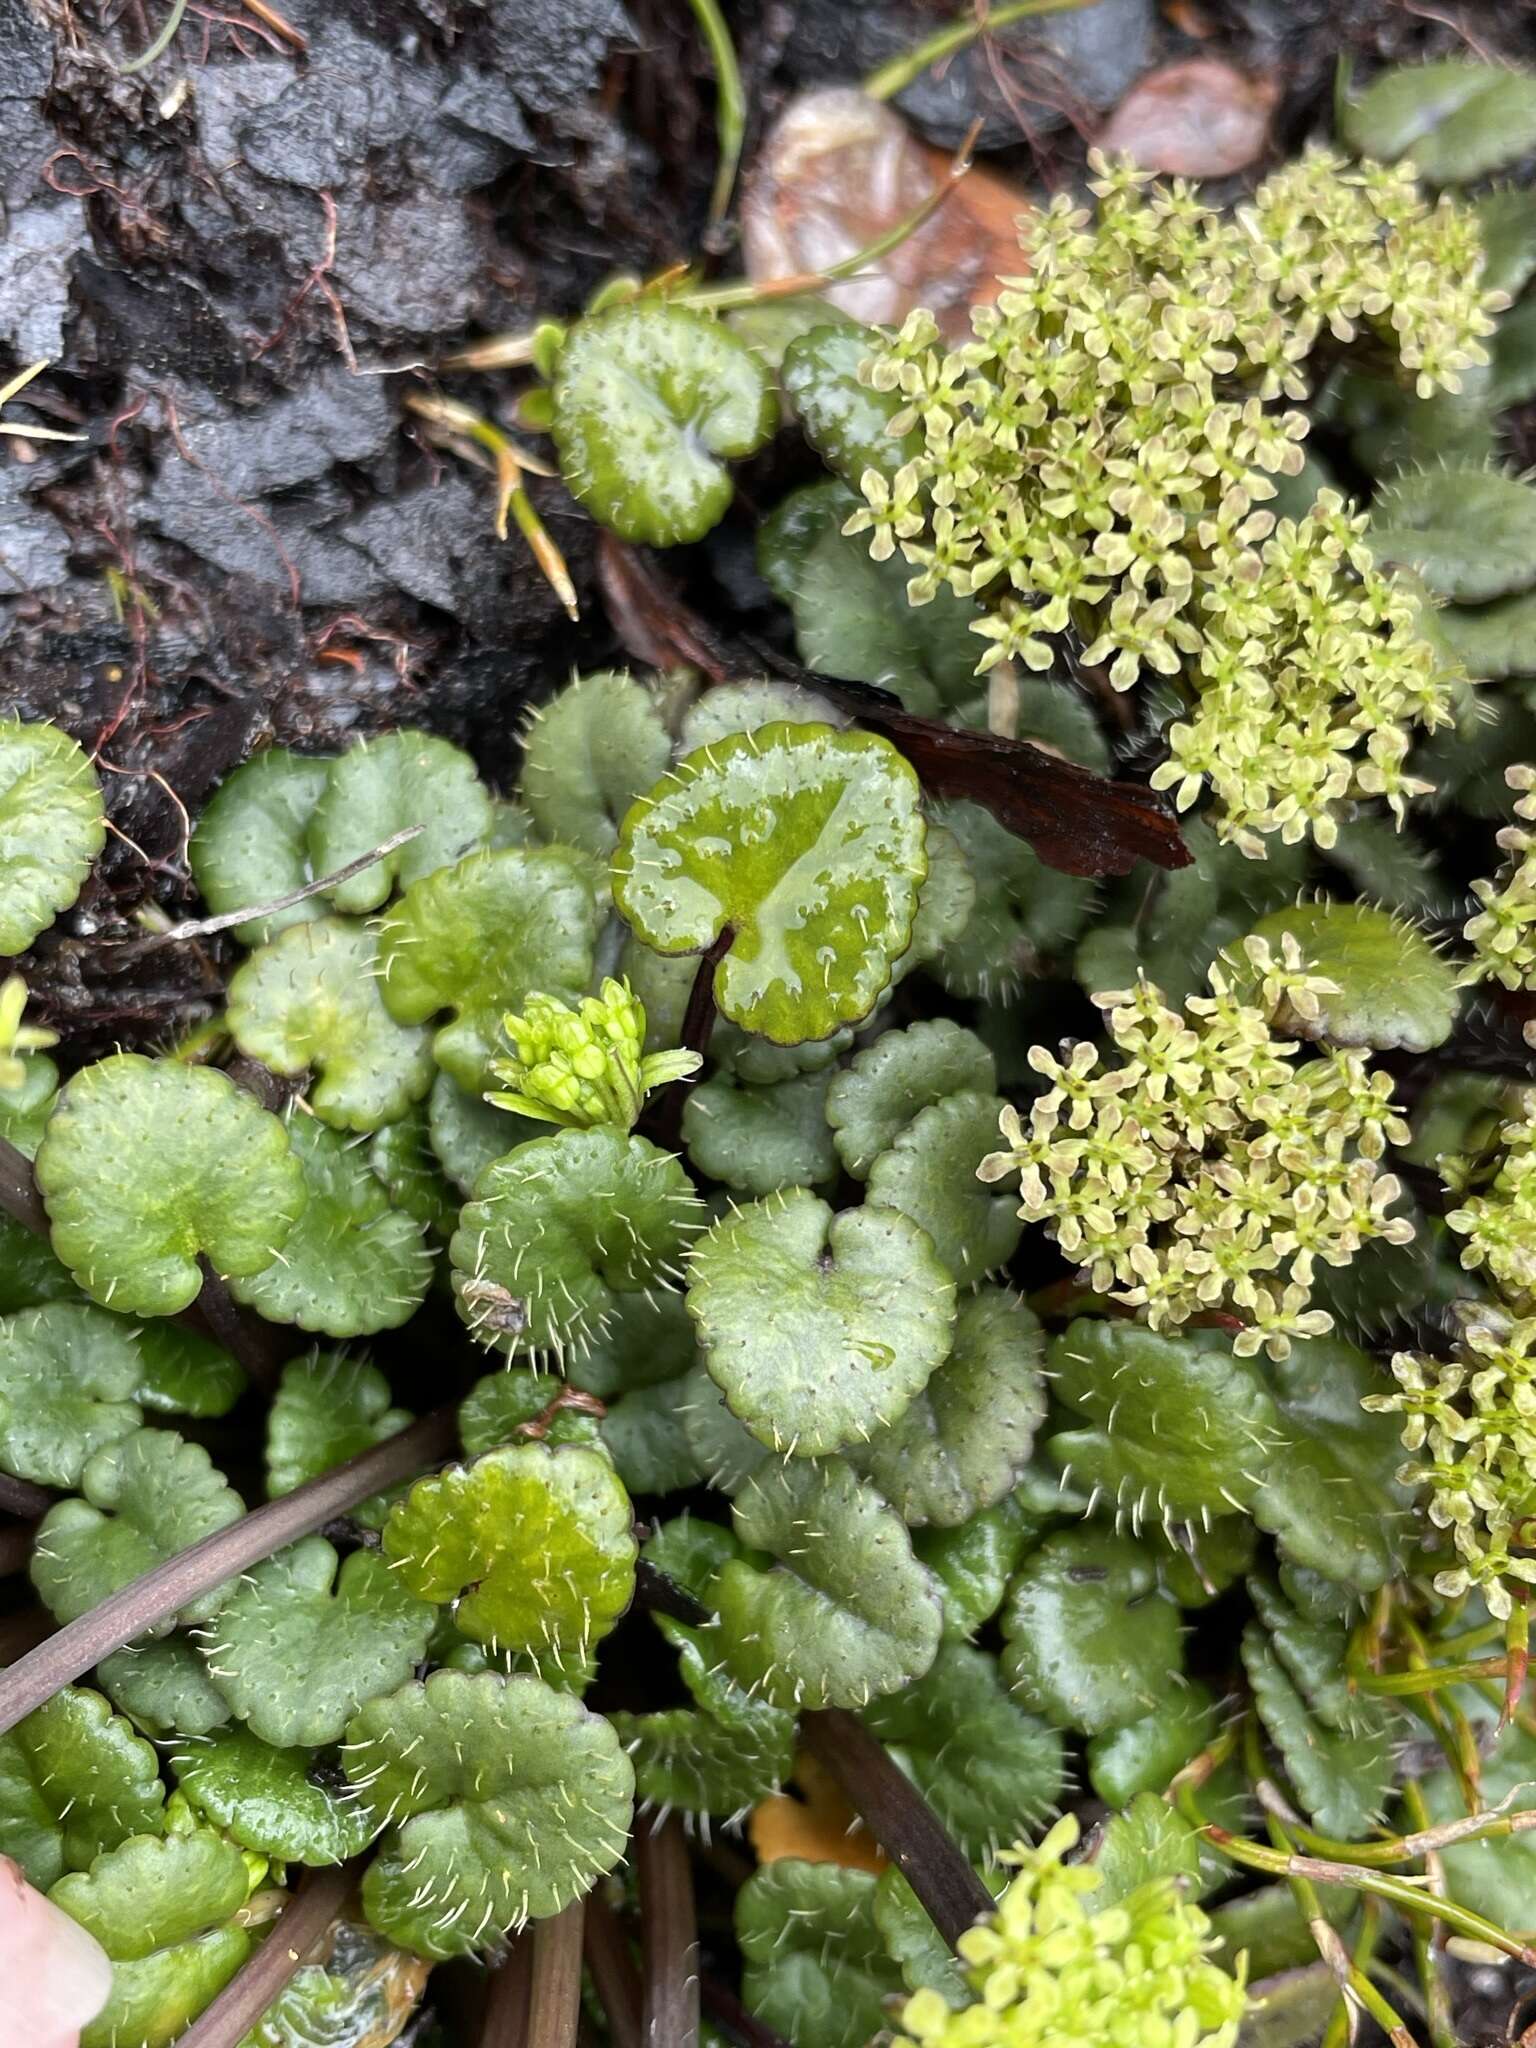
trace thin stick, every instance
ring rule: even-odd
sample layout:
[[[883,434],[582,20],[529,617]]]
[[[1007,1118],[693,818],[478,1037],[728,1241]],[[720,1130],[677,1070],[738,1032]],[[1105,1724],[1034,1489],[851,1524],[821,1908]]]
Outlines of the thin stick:
[[[359,1866],[354,1863],[309,1872],[258,1950],[179,2039],[179,2048],[235,2048],[280,1994],[344,1908],[357,1878]]]
[[[894,58],[864,79],[862,89],[867,97],[882,101],[894,98],[927,70],[979,38],[1025,18],[1078,9],[1094,0],[1010,0],[995,9],[988,8],[983,0],[979,0],[973,13],[925,40],[913,50]]]
[[[801,1736],[810,1753],[828,1770],[890,1859],[900,1868],[940,1933],[953,1949],[961,1935],[995,1910],[995,1902],[925,1798],[897,1766],[884,1747],[851,1712],[837,1708],[808,1712],[801,1718]]]
[[[185,1606],[371,1496],[449,1457],[457,1441],[457,1410],[447,1406],[184,1550],[144,1574],[53,1635],[0,1676],[0,1734],[107,1656],[172,1617]]]
[[[307,54],[310,46],[308,37],[263,0],[241,0],[246,9],[302,54]]]
[[[717,83],[716,116],[719,162],[711,200],[709,216],[711,223],[720,223],[729,209],[745,135],[746,103],[739,67],[730,34],[716,0],[690,0],[690,5],[711,53]]]
[[[572,2048],[576,2038],[580,2006],[584,1901],[578,1899],[553,1918],[535,1921],[532,1932],[532,1974],[525,2048]]]
[[[622,1925],[599,1891],[595,1891],[587,1897],[583,1939],[584,1959],[608,2023],[614,2048],[640,2048],[641,1982]]]
[[[272,916],[347,881],[420,835],[425,826],[418,824],[400,830],[368,852],[336,870],[268,902],[245,907],[204,919],[183,921],[140,940],[129,942],[137,952],[197,937],[210,935],[255,919]]]
[[[680,1823],[675,1814],[660,1822],[642,1822],[635,1833],[634,1851],[641,1903],[643,1971],[642,2033],[644,2048],[698,2048],[700,2029],[699,1953],[696,1906],[689,1854]]]
[[[531,1931],[525,1929],[514,1938],[506,1957],[490,1978],[479,2034],[479,2048],[522,2048],[527,2038],[532,1976],[533,1944]]]

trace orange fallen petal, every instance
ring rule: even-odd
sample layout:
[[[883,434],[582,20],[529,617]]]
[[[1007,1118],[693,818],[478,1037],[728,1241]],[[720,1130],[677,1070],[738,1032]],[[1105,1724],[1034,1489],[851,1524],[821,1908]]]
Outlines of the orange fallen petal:
[[[809,1755],[799,1755],[793,1777],[805,1795],[803,1799],[784,1794],[771,1795],[758,1803],[749,1818],[748,1833],[759,1860],[764,1864],[787,1858],[828,1863],[879,1873],[888,1862],[871,1835],[821,1767]]]

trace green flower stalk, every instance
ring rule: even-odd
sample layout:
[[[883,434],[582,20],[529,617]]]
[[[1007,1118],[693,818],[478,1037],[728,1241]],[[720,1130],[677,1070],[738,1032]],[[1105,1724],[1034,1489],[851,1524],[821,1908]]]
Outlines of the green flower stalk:
[[[1062,197],[1021,225],[1029,270],[973,314],[975,341],[948,351],[930,314],[918,310],[860,372],[875,389],[906,398],[888,432],[921,435],[923,449],[891,475],[869,468],[847,532],[869,531],[875,558],[900,550],[913,569],[909,601],[928,603],[943,585],[984,602],[982,668],[1009,658],[1046,671],[1069,646],[1123,691],[1148,675],[1175,678],[1187,709],[1166,734],[1171,754],[1152,779],[1186,809],[1209,781],[1221,834],[1258,856],[1266,834],[1333,842],[1333,807],[1346,798],[1384,796],[1398,811],[1421,787],[1405,770],[1415,731],[1447,724],[1450,677],[1418,626],[1416,597],[1373,566],[1362,519],[1325,491],[1303,518],[1274,519],[1275,474],[1298,474],[1307,419],[1270,403],[1309,395],[1304,361],[1325,332],[1340,343],[1367,336],[1392,350],[1422,396],[1459,388],[1460,370],[1486,361],[1492,311],[1507,301],[1481,287],[1483,252],[1475,215],[1448,199],[1426,203],[1407,170],[1357,165],[1317,150],[1277,173],[1231,218],[1202,205],[1186,184],[1143,192],[1145,174],[1094,156],[1097,221]]]
[[[1210,1960],[1211,1924],[1170,1877],[1141,1886],[1119,1905],[1095,1910],[1091,1897],[1101,1879],[1092,1867],[1063,1865],[1061,1858],[1078,1840],[1078,1822],[1070,1815],[1057,1823],[1037,1849],[1020,1848],[1007,1859],[1020,1865],[992,1918],[963,1934],[957,1946],[974,2001],[955,2012],[937,1990],[923,1989],[907,2000],[895,2048],[1154,2048],[1232,2048],[1249,2001],[1242,1974],[1232,1975]]]
[[[575,1129],[604,1125],[631,1130],[650,1090],[693,1075],[702,1063],[699,1054],[680,1050],[643,1055],[646,1011],[627,983],[605,978],[599,996],[583,998],[576,1008],[556,997],[536,992],[527,999],[523,1015],[507,1014],[502,1025],[514,1057],[491,1060],[492,1071],[508,1088],[486,1095],[490,1103],[523,1116]]]
[[[29,994],[23,976],[13,974],[0,983],[0,1093],[23,1087],[27,1077],[24,1055],[45,1050],[57,1043],[57,1034],[43,1027],[24,1024],[23,1017]]]
[[[1079,1042],[1064,1061],[1037,1045],[1029,1063],[1052,1084],[1023,1117],[1010,1106],[999,1119],[1007,1148],[983,1160],[978,1175],[989,1182],[1020,1172],[1023,1218],[1045,1225],[1097,1289],[1140,1311],[1156,1331],[1176,1327],[1204,1310],[1235,1310],[1246,1323],[1233,1342],[1238,1355],[1287,1356],[1291,1338],[1317,1336],[1331,1327],[1331,1316],[1308,1306],[1316,1260],[1342,1267],[1370,1240],[1407,1242],[1412,1225],[1387,1214],[1401,1187],[1379,1164],[1387,1143],[1406,1143],[1408,1133],[1392,1102],[1390,1077],[1373,1073],[1360,1052],[1335,1049],[1298,1061],[1296,1043],[1273,1035],[1277,1017],[1312,1018],[1335,984],[1307,973],[1296,939],[1285,933],[1278,960],[1264,939],[1248,937],[1242,962],[1220,961],[1210,971],[1211,996],[1189,998],[1180,1015],[1146,979],[1130,990],[1096,995],[1119,1060],[1108,1065],[1094,1045]]]

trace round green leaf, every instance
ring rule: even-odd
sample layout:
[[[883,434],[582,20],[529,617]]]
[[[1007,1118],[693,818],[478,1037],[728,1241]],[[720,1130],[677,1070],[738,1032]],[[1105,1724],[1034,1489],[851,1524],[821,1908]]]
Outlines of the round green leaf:
[[[1003,1617],[1005,1677],[1022,1704],[1058,1725],[1096,1734],[1135,1721],[1156,1708],[1181,1671],[1181,1627],[1178,1609],[1158,1593],[1156,1568],[1145,1550],[1130,1539],[1097,1529],[1058,1532],[1027,1557],[1011,1588]]]
[[[876,1878],[871,1872],[785,1857],[756,1870],[736,1895],[735,1930],[745,1964],[741,1991],[749,2011],[799,2048],[860,2048],[885,2027],[888,1999],[899,1996],[905,1987],[899,1969],[888,1954],[875,1915]]]
[[[794,1188],[723,1217],[693,1249],[687,1298],[706,1365],[736,1415],[771,1449],[808,1456],[836,1449],[897,1418],[947,1355],[954,1322],[954,1286],[919,1227],[891,1209],[864,1208],[837,1213],[806,1189]]]
[[[422,1226],[402,1210],[394,1209],[356,1142],[300,1113],[287,1123],[292,1153],[304,1176],[309,1198],[278,1259],[259,1273],[231,1281],[234,1297],[270,1320],[337,1338],[357,1336],[407,1323],[426,1294],[434,1262]]]
[[[1041,1373],[1043,1338],[1038,1320],[1022,1302],[999,1289],[983,1288],[960,1304],[950,1354],[898,1419],[847,1452],[851,1464],[873,1482],[909,1526],[931,1522],[954,1527],[1004,1498],[1027,1462],[1046,1406]]]
[[[23,1053],[10,1056],[20,1059],[24,1076],[17,1086],[0,1089],[0,1133],[29,1159],[34,1159],[57,1100],[58,1070],[54,1062],[41,1053]]]
[[[478,852],[415,883],[379,926],[383,999],[391,1015],[404,1025],[421,1025],[447,1012],[451,1020],[437,1028],[432,1046],[438,1062],[462,1088],[474,1095],[493,1085],[487,1062],[504,1045],[501,1019],[536,991],[575,1002],[592,976],[599,915],[585,862],[563,847]]]
[[[1413,569],[1436,595],[1460,603],[1479,603],[1529,589],[1536,581],[1536,487],[1495,470],[1440,468],[1406,475],[1377,492],[1366,542],[1378,563]]]
[[[1000,1097],[967,1091],[922,1110],[898,1134],[892,1146],[871,1164],[866,1189],[867,1204],[901,1212],[927,1233],[942,1264],[962,1285],[974,1282],[1006,1265],[1017,1247],[1023,1227],[1014,1193],[997,1193],[976,1178],[979,1164],[995,1146],[999,1115],[1006,1105]]]
[[[674,1379],[687,1372],[697,1356],[694,1327],[681,1295],[651,1291],[643,1294],[623,1293],[614,1297],[607,1323],[582,1354],[566,1361],[566,1376],[574,1386],[606,1400],[624,1392]]]
[[[1208,1688],[1193,1682],[1172,1690],[1149,1716],[1092,1737],[1087,1746],[1088,1775],[1094,1792],[1113,1809],[1125,1807],[1142,1792],[1162,1793],[1180,1770],[1214,1740],[1221,1724],[1217,1703]]]
[[[1342,1046],[1425,1052],[1445,1042],[1453,1030],[1460,1004],[1456,967],[1419,930],[1368,904],[1315,901],[1270,914],[1255,927],[1255,934],[1276,945],[1287,932],[1298,941],[1310,972],[1337,983],[1338,993],[1320,996],[1317,1017],[1305,1020],[1287,1010],[1280,1023],[1284,1031]]]
[[[663,546],[698,540],[725,514],[734,488],[725,462],[752,454],[775,430],[777,408],[770,379],[754,354],[718,321],[683,307],[650,299],[612,308],[576,323],[561,348],[553,384],[553,433],[562,473],[573,494],[621,538]]]
[[[306,1748],[274,1748],[245,1729],[230,1729],[197,1741],[182,1740],[170,1759],[179,1787],[197,1813],[245,1849],[286,1862],[318,1867],[337,1864],[361,1852],[376,1830],[374,1815],[354,1798],[339,1796],[322,1781]]]
[[[623,672],[603,671],[579,677],[533,715],[525,738],[521,790],[535,822],[546,838],[567,843],[607,861],[617,840],[619,822],[635,799],[667,769],[672,742],[652,693]]]
[[[832,1070],[825,1069],[761,1088],[739,1083],[735,1076],[723,1071],[689,1091],[683,1113],[683,1136],[690,1161],[699,1173],[753,1197],[834,1178],[838,1165],[824,1111]]]
[[[34,1165],[49,1215],[53,1248],[87,1294],[124,1314],[171,1315],[193,1302],[202,1286],[201,1254],[224,1276],[245,1277],[259,1273],[277,1258],[306,1202],[305,1178],[283,1124],[217,1070],[120,1053],[83,1069],[65,1084]]]
[[[369,1550],[354,1551],[339,1565],[336,1549],[321,1536],[309,1536],[260,1563],[240,1579],[224,1602],[203,1646],[209,1671],[237,1715],[260,1740],[279,1748],[336,1742],[359,1705],[401,1684],[424,1654],[435,1619],[431,1606],[416,1597],[381,1557]]]
[[[1267,1471],[1285,1452],[1287,1438],[1277,1406],[1254,1362],[1233,1356],[1230,1340],[1217,1331],[1153,1332],[1131,1321],[1079,1318],[1051,1343],[1049,1358],[1052,1392],[1086,1425],[1054,1435],[1048,1448],[1052,1459],[1096,1500],[1105,1496],[1134,1520],[1208,1519],[1250,1507]]]
[[[88,1870],[64,1876],[51,1890],[52,1901],[89,1931],[115,1963],[137,1961],[184,1943],[229,1918],[245,1904],[249,1886],[247,1867],[239,1849],[208,1828],[170,1834],[133,1836],[96,1857]]]
[[[814,328],[791,343],[785,352],[781,380],[809,442],[831,470],[856,489],[865,471],[873,468],[888,477],[926,447],[922,427],[912,427],[900,438],[889,433],[890,422],[909,402],[901,391],[881,391],[859,381],[859,366],[884,346],[883,338],[867,327],[829,325]]]
[[[1357,99],[1343,104],[1340,127],[1347,145],[1357,153],[1388,162],[1407,156],[1421,177],[1438,186],[1469,183],[1518,160],[1536,146],[1536,80],[1525,72],[1454,56],[1433,62],[1388,68]]]
[[[555,1669],[574,1665],[612,1628],[632,1599],[637,1552],[630,1502],[608,1458],[593,1447],[524,1441],[418,1482],[384,1523],[383,1548],[400,1584],[430,1601],[455,1602],[455,1621],[463,1633],[495,1649],[531,1653]]]
[[[80,1870],[99,1854],[136,1834],[157,1834],[163,1826],[164,1789],[155,1752],[95,1691],[68,1685],[0,1738],[0,1853],[14,1858],[34,1887],[49,1889],[66,1870]]]
[[[914,1782],[967,1855],[978,1861],[1033,1835],[1055,1807],[1064,1785],[1064,1743],[1059,1731],[1018,1707],[998,1677],[996,1660],[980,1651],[951,1642],[941,1647],[932,1668],[908,1688],[870,1704],[862,1717]]]
[[[733,734],[755,730],[765,725],[782,722],[844,726],[851,721],[825,697],[799,685],[771,677],[715,684],[698,697],[685,711],[678,732],[677,752],[681,757]]]
[[[913,1532],[914,1551],[938,1583],[944,1608],[945,1640],[969,1640],[997,1611],[1024,1554],[1040,1537],[1059,1504],[1053,1482],[1049,1489],[1032,1483],[1032,1474],[1004,1500],[955,1527],[932,1525]]]
[[[827,1094],[826,1114],[843,1167],[859,1179],[866,1178],[877,1157],[891,1148],[899,1134],[922,1111],[962,1092],[991,1093],[997,1087],[994,1056],[976,1035],[948,1019],[919,1021],[903,1030],[887,1031],[857,1054],[846,1069],[835,1075]]]
[[[206,806],[189,841],[188,857],[194,878],[211,912],[220,916],[251,906],[268,904],[308,884],[312,879],[307,840],[309,821],[327,783],[330,763],[273,746],[231,773]],[[282,930],[323,915],[324,905],[311,896],[283,910],[248,920],[235,927],[235,936],[248,948],[264,944]]]
[[[230,1922],[182,1944],[157,1951],[146,1958],[114,1964],[112,1990],[105,2008],[80,2032],[80,2048],[170,2048],[248,1959],[254,1939],[246,1927]]]
[[[76,899],[105,840],[104,806],[94,771],[81,746],[58,726],[0,719],[0,956],[21,954]]]
[[[77,1487],[86,1462],[100,1447],[132,1434],[141,1425],[139,1352],[123,1322],[91,1306],[59,1301],[0,1319],[0,1468],[17,1477],[60,1489]]]
[[[643,1806],[738,1821],[759,1801],[778,1790],[792,1772],[795,1752],[793,1716],[761,1707],[757,1724],[747,1729],[723,1724],[696,1707],[676,1707],[643,1714],[620,1712],[609,1717],[635,1768],[637,1797]]]
[[[466,1453],[476,1456],[534,1436],[553,1445],[565,1443],[595,1444],[599,1439],[599,1419],[582,1408],[554,1406],[565,1389],[560,1377],[514,1365],[482,1377],[460,1405],[460,1440]],[[526,1425],[538,1422],[538,1431],[528,1432]]]
[[[363,1707],[348,1730],[344,1767],[377,1818],[399,1823],[365,1875],[362,1900],[370,1923],[390,1940],[434,1959],[471,1953],[508,1929],[558,1912],[617,1864],[627,1847],[634,1774],[610,1723],[535,1678],[441,1672]]]
[[[209,1677],[200,1655],[186,1635],[176,1633],[156,1640],[145,1640],[113,1653],[96,1667],[96,1680],[115,1706],[157,1740],[173,1738],[195,1739],[228,1722],[230,1706]]]
[[[1447,606],[1436,615],[1436,623],[1455,656],[1474,679],[1496,681],[1536,674],[1536,589],[1475,607]]]
[[[220,1418],[229,1412],[249,1384],[242,1368],[215,1344],[191,1330],[162,1320],[146,1324],[136,1335],[140,1366],[136,1397],[151,1414],[180,1414],[202,1419]]]
[[[318,1350],[287,1363],[267,1416],[266,1443],[267,1494],[274,1499],[402,1431],[414,1418],[409,1410],[393,1406],[389,1383],[377,1368],[361,1359]],[[378,1527],[387,1508],[383,1496],[375,1496],[350,1512],[365,1527]]]
[[[444,740],[418,732],[398,731],[355,745],[332,763],[307,829],[310,857],[316,876],[334,873],[409,827],[422,826],[419,835],[327,892],[336,910],[357,916],[384,905],[395,887],[404,888],[457,860],[489,837],[493,821],[491,802],[468,755]]]
[[[1085,925],[1094,899],[1094,883],[1047,867],[1024,841],[1010,834],[983,807],[963,800],[936,805],[936,816],[955,835],[974,879],[975,901],[971,918],[959,936],[946,945],[931,971],[951,995],[1005,1001],[1041,967],[1041,959],[1069,947]]]
[[[898,1516],[841,1461],[796,1461],[766,1468],[748,1481],[734,1501],[733,1525],[741,1543],[777,1561],[728,1558],[712,1578],[706,1598],[719,1617],[719,1656],[738,1683],[777,1706],[799,1710],[832,1705],[863,1707],[873,1698],[908,1684],[931,1665],[940,1639],[942,1612],[932,1581],[913,1555],[910,1539]]]
[[[60,1622],[70,1622],[135,1578],[190,1545],[241,1518],[245,1506],[202,1449],[170,1431],[145,1428],[96,1452],[85,1464],[79,1486],[84,1498],[59,1501],[43,1517],[34,1546],[30,1573],[41,1598]],[[181,1620],[200,1620],[215,1612],[223,1593],[222,1588],[193,1600],[181,1613]]]
[[[891,964],[910,944],[917,890],[927,871],[917,777],[897,751],[877,735],[819,726],[777,724],[727,738],[688,756],[625,817],[613,862],[615,897],[624,915],[648,943],[664,954],[702,952],[728,932],[729,944],[714,973],[714,994],[723,1016],[780,1044],[823,1038],[866,1015],[890,980]]]
[[[580,1354],[601,1331],[620,1296],[667,1285],[697,1225],[701,1205],[678,1161],[646,1140],[608,1127],[563,1130],[523,1145],[487,1168],[449,1246],[460,1312],[481,1343]]]
[[[398,1024],[385,1008],[380,992],[378,955],[374,935],[365,927],[335,916],[289,928],[252,955],[235,974],[228,989],[229,1028],[241,1051],[281,1074],[295,1078],[313,1069],[318,1078],[306,1096],[312,1110],[327,1124],[352,1131],[371,1131],[399,1117],[428,1091],[435,1071],[427,1031]]]

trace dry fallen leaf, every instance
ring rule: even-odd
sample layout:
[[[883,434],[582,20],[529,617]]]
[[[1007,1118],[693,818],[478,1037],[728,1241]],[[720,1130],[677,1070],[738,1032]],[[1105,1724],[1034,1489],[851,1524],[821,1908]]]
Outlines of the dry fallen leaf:
[[[794,1779],[805,1795],[801,1800],[782,1792],[761,1800],[751,1813],[748,1834],[761,1864],[788,1858],[816,1862],[831,1862],[850,1868],[880,1872],[888,1860],[826,1772],[804,1752],[796,1760]]]
[[[1136,83],[1108,119],[1095,141],[1108,154],[1126,154],[1148,171],[1199,178],[1229,175],[1245,168],[1263,154],[1268,140],[1269,122],[1280,90],[1272,79],[1252,77],[1215,58],[1195,57],[1151,71]]]
[[[852,88],[834,87],[805,93],[788,105],[765,142],[745,189],[741,213],[747,274],[758,282],[819,270],[852,256],[915,209],[949,174],[950,158],[918,141],[895,111]],[[985,169],[973,168],[929,220],[861,277],[831,286],[824,295],[852,317],[874,324],[896,324],[916,306],[928,306],[952,340],[970,338],[968,308],[996,296],[998,272],[1017,274],[1023,265],[1015,223],[1029,203],[1021,194]]]

